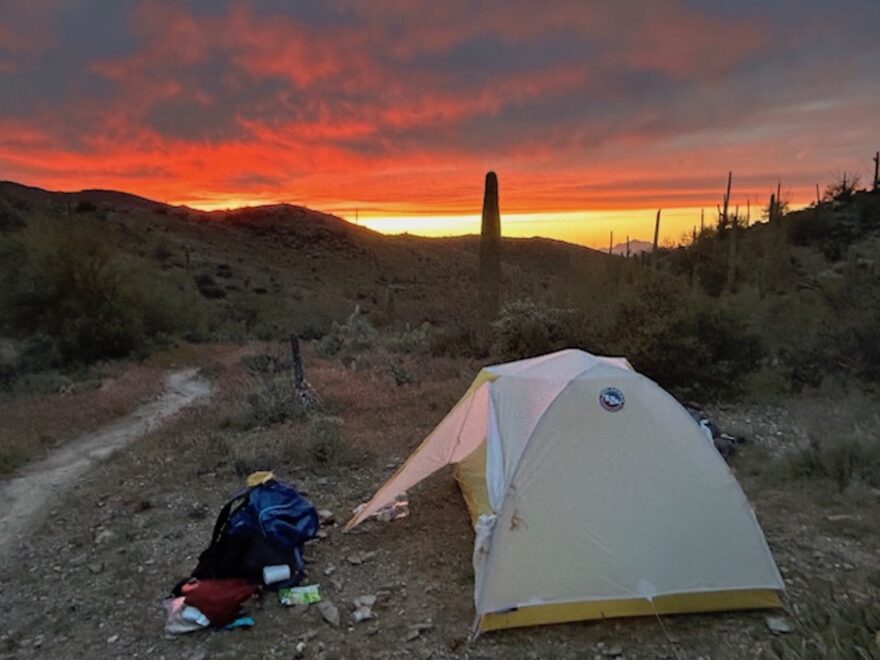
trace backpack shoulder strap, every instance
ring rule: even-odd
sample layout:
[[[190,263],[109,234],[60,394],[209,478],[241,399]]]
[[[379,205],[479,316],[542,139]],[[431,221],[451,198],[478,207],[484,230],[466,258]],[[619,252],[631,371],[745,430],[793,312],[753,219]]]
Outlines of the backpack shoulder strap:
[[[255,487],[245,487],[240,490],[227,501],[221,509],[215,522],[211,540],[211,546],[215,545],[219,540],[225,528],[234,505],[241,500],[245,499]]]

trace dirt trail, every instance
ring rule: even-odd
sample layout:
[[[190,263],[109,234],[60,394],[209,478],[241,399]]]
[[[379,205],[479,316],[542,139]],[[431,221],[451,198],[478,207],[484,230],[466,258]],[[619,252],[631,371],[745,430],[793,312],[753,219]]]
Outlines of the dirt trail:
[[[165,392],[156,399],[143,403],[127,415],[97,431],[80,436],[52,453],[45,459],[26,468],[0,486],[0,498],[5,503],[0,515],[0,563],[7,563],[10,545],[32,526],[41,521],[51,501],[58,497],[97,462],[156,428],[172,415],[200,399],[208,397],[211,392],[210,383],[200,377],[196,368],[171,372],[167,377]]]

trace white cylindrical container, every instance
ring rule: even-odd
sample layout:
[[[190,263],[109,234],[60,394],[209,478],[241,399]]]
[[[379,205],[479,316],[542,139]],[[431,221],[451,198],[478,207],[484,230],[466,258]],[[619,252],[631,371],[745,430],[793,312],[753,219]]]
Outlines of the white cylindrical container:
[[[263,567],[263,574],[264,584],[268,585],[286,580],[291,577],[291,573],[289,565],[273,565]]]

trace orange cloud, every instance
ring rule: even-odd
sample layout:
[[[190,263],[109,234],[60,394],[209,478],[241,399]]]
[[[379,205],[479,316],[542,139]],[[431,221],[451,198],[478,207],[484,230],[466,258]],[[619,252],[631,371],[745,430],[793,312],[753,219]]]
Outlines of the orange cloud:
[[[592,241],[580,228],[560,229],[580,212],[604,210],[610,222],[625,223],[622,211],[657,208],[714,209],[729,168],[734,171],[734,203],[758,205],[781,178],[794,189],[795,201],[807,201],[831,169],[853,169],[880,106],[874,74],[880,55],[873,36],[843,13],[822,9],[825,30],[796,52],[796,18],[745,3],[734,9],[672,1],[604,4],[562,0],[546,2],[538,11],[532,2],[397,1],[370,3],[336,0],[310,5],[252,2],[231,5],[140,1],[130,13],[124,3],[103,8],[116,19],[76,14],[70,0],[42,0],[0,17],[0,165],[5,177],[52,188],[115,187],[161,200],[208,206],[246,202],[289,201],[341,213],[411,217],[416,232],[424,215],[469,216],[479,208],[483,173],[494,168],[501,177],[502,213],[535,223],[535,231]],[[860,58],[839,76],[841,44],[860,43]],[[535,214],[558,214],[542,225]],[[87,20],[66,26],[73,14]]]

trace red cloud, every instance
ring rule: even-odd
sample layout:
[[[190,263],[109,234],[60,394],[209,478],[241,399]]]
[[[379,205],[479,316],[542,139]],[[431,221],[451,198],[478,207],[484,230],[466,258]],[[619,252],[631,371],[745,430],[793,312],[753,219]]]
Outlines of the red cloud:
[[[736,203],[762,196],[778,175],[793,167],[785,145],[751,137],[754,122],[775,135],[797,135],[801,154],[819,149],[819,133],[845,112],[852,126],[878,111],[876,97],[833,111],[789,107],[771,112],[726,90],[726,77],[769,47],[770,36],[760,21],[726,17],[723,22],[677,2],[551,3],[536,10],[533,2],[338,2],[348,20],[316,27],[299,18],[262,13],[248,3],[202,15],[165,2],[140,2],[129,23],[138,47],[129,56],[99,58],[86,66],[105,86],[100,96],[74,92],[66,102],[37,109],[26,118],[0,115],[0,162],[6,176],[53,188],[116,187],[167,201],[230,200],[289,201],[329,209],[365,207],[441,213],[473,212],[478,206],[483,172],[491,168],[500,171],[504,212],[681,205],[714,207],[727,169],[735,170]],[[658,79],[682,94],[653,97],[631,87]],[[792,177],[811,189],[817,169],[805,155]],[[25,52],[21,37],[0,26],[0,50]],[[17,58],[0,59],[0,74],[15,76]],[[842,136],[842,151],[861,140],[859,131]],[[717,170],[718,184],[706,179]],[[657,172],[673,173],[657,182]]]

